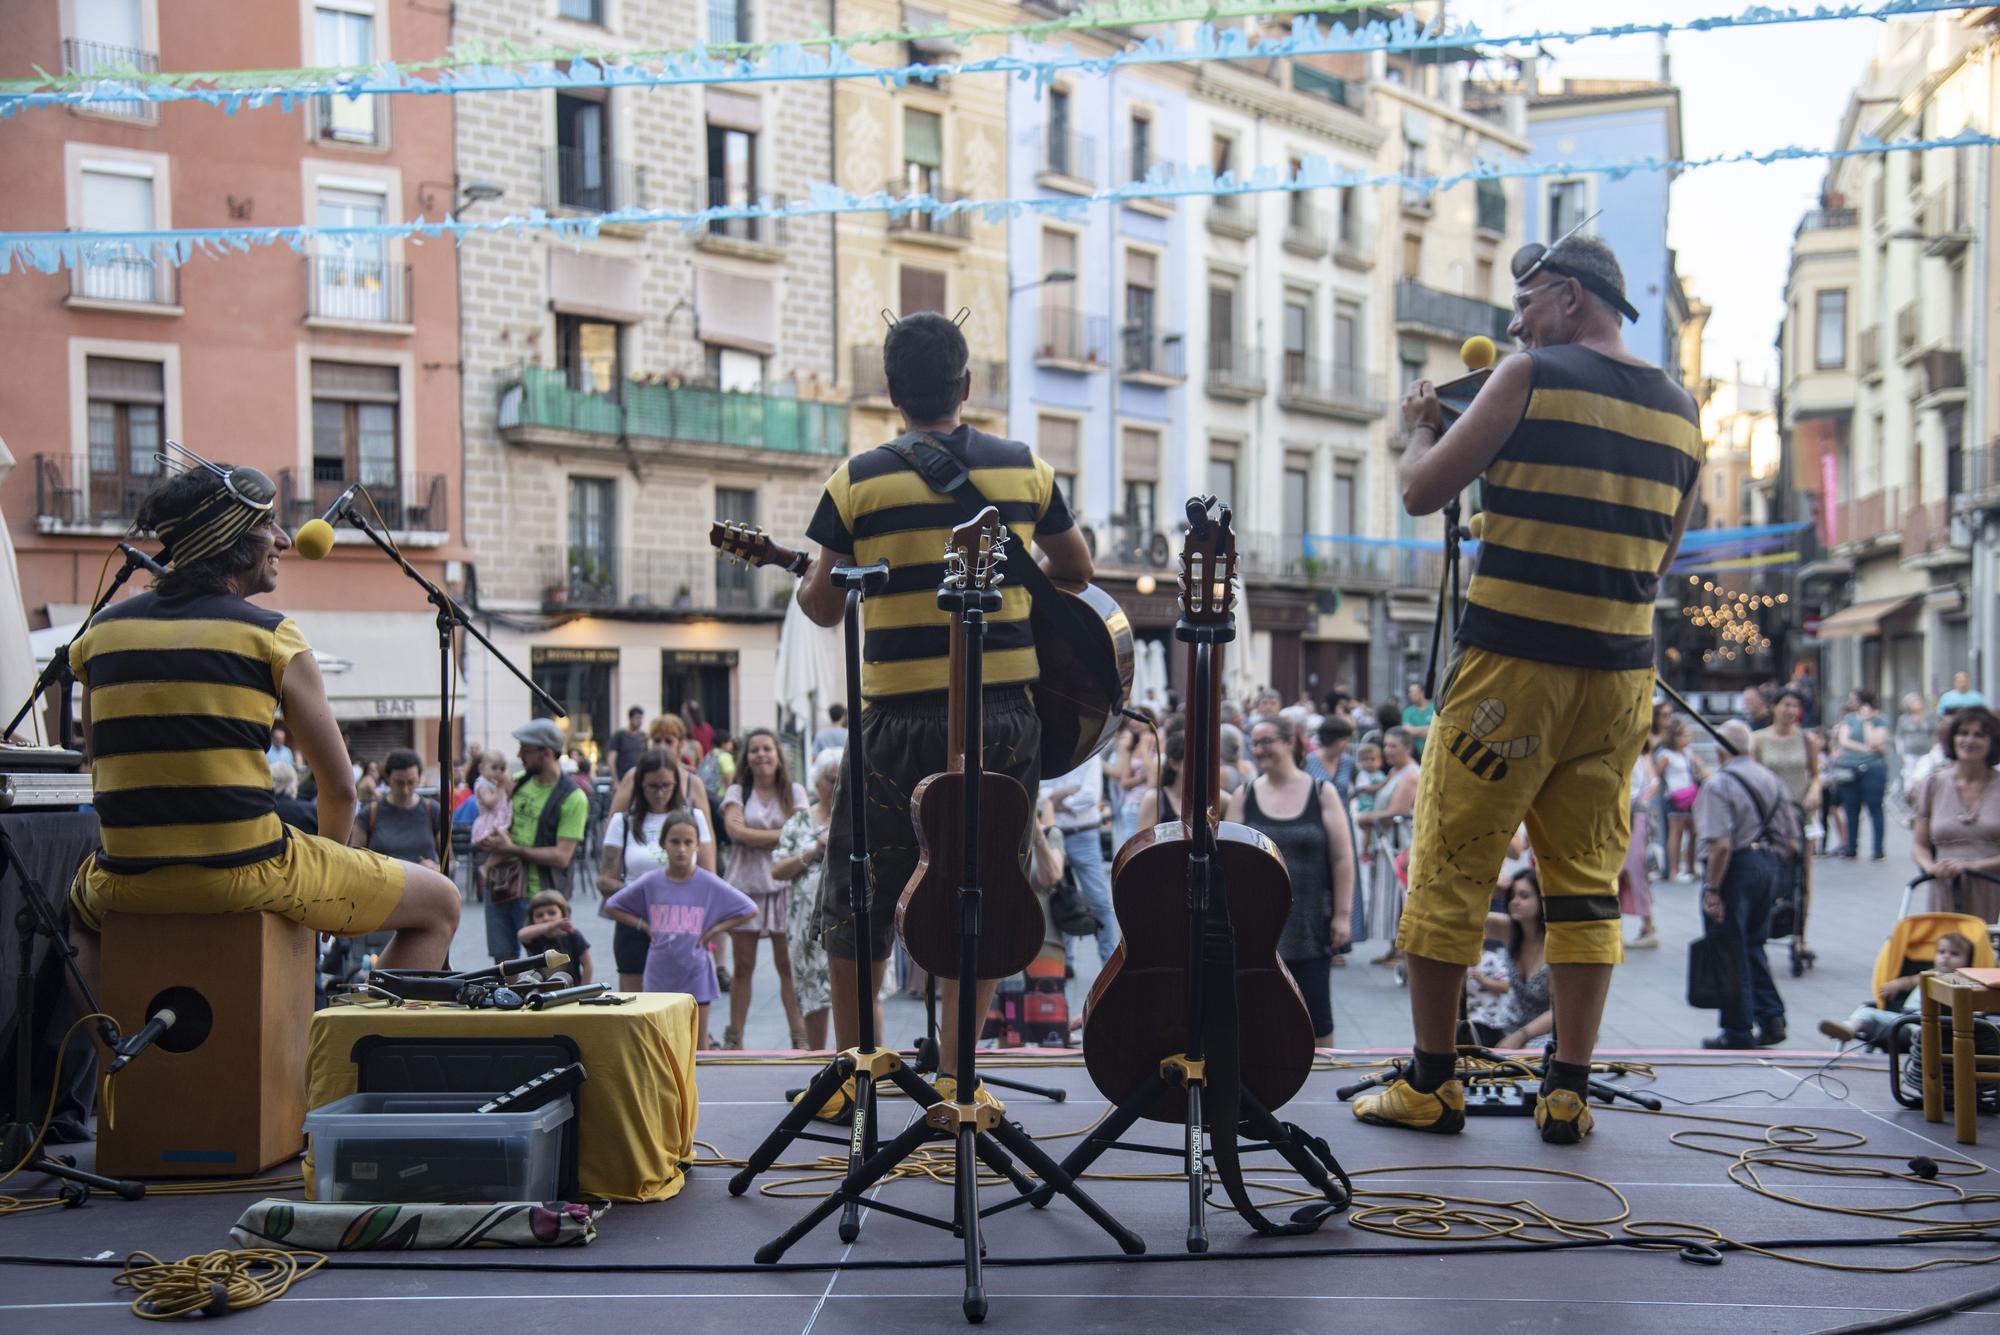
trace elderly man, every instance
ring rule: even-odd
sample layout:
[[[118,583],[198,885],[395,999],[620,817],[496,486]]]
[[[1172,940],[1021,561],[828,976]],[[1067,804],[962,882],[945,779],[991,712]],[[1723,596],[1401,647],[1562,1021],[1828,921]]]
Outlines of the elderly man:
[[[1737,1049],[1774,1046],[1786,1038],[1785,1010],[1763,952],[1783,863],[1799,846],[1801,832],[1788,788],[1775,773],[1751,757],[1751,730],[1740,720],[1730,720],[1718,730],[1738,753],[1704,784],[1694,806],[1698,863],[1703,869],[1702,907],[1705,935],[1726,940],[1737,955],[1740,995],[1720,1010],[1720,1032],[1701,1041],[1705,1049]]]

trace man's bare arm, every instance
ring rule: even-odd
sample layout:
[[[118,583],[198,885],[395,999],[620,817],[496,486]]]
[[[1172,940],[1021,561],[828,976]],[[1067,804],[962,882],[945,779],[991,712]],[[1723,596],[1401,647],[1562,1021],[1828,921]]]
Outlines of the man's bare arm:
[[[797,596],[800,607],[815,624],[825,627],[837,625],[843,617],[846,594],[832,582],[831,572],[835,566],[852,562],[851,554],[822,548],[813,558],[800,584]]]
[[[1500,362],[1460,419],[1440,435],[1436,429],[1437,413],[1429,412],[1431,423],[1409,423],[1409,440],[1398,470],[1404,508],[1414,516],[1438,511],[1484,472],[1521,421],[1533,384],[1532,359],[1519,354]],[[1412,390],[1412,397],[1436,405],[1435,391],[1424,381]]]
[[[310,650],[293,655],[283,671],[282,688],[284,720],[299,754],[304,758],[317,784],[318,831],[321,836],[344,844],[348,839],[355,815],[356,791],[349,755],[328,703],[320,670]]]

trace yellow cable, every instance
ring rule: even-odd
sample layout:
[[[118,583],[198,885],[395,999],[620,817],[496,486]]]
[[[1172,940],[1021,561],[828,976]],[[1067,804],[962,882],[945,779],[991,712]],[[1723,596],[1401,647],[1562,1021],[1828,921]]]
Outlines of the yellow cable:
[[[129,1254],[113,1284],[136,1290],[132,1313],[145,1319],[165,1320],[198,1315],[220,1316],[264,1304],[284,1294],[295,1283],[323,1266],[327,1258],[320,1253],[255,1248],[235,1250],[218,1250],[167,1263],[142,1250]]]

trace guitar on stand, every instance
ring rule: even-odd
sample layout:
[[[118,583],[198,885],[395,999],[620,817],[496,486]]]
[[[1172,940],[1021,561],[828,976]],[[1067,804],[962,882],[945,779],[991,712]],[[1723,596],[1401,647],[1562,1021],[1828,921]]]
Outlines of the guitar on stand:
[[[1113,901],[1123,939],[1091,991],[1084,1033],[1084,1060],[1094,1084],[1116,1106],[1062,1166],[1079,1175],[1111,1148],[1181,1157],[1188,1188],[1188,1251],[1208,1250],[1205,1203],[1209,1156],[1232,1204],[1259,1233],[1285,1235],[1308,1232],[1351,1202],[1351,1185],[1326,1146],[1273,1114],[1305,1084],[1314,1056],[1312,1019],[1276,948],[1292,904],[1289,875],[1271,840],[1246,825],[1214,819],[1218,774],[1222,646],[1235,637],[1232,583],[1236,556],[1229,507],[1201,498],[1188,501],[1177,636],[1189,648],[1189,723],[1180,820],[1142,831],[1120,850],[1114,865]],[[1240,1175],[1242,1151],[1275,1149],[1323,1199],[1281,1224],[1266,1219],[1251,1202]],[[1181,1144],[1171,1147],[1123,1142],[1119,1138],[1140,1118],[1182,1125]],[[1173,912],[1172,887],[1184,890],[1183,912]]]
[[[938,605],[953,615],[949,769],[923,781],[913,804],[923,858],[897,909],[911,956],[929,970],[957,974],[959,1057],[954,1103],[935,1098],[896,1138],[860,1163],[799,1223],[754,1255],[759,1264],[776,1263],[790,1246],[835,1212],[855,1207],[875,1184],[929,1140],[948,1139],[954,1143],[954,1214],[946,1221],[876,1200],[866,1206],[951,1232],[964,1239],[964,1314],[975,1324],[987,1315],[981,1222],[984,1216],[1023,1202],[1042,1204],[1058,1192],[1074,1202],[1131,1256],[1144,1252],[1144,1242],[1105,1211],[1017,1125],[1006,1121],[1002,1104],[980,1100],[975,1055],[978,1029],[977,980],[1019,972],[1039,949],[1043,935],[1042,911],[1019,868],[1020,837],[1030,810],[1026,794],[1012,778],[983,772],[982,723],[984,617],[1000,606],[1000,567],[1008,534],[995,509],[988,507],[952,533]],[[977,1197],[981,1162],[1014,1186],[1017,1195],[982,1211]],[[990,948],[986,943],[989,903],[984,877],[995,877],[991,916],[1000,927]],[[1023,1175],[1014,1158],[1043,1181],[1041,1187]],[[835,1083],[824,1076],[813,1089],[829,1093]]]

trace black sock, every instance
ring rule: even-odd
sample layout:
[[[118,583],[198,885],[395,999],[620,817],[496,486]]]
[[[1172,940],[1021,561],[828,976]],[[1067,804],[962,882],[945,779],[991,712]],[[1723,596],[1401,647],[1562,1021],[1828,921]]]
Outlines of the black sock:
[[[1413,1056],[1406,1077],[1411,1086],[1420,1093],[1432,1093],[1455,1075],[1456,1055],[1455,1051],[1440,1054],[1428,1053],[1413,1047]]]
[[[1565,1089],[1582,1096],[1587,1095],[1590,1072],[1589,1064],[1574,1064],[1561,1061],[1550,1057],[1547,1063],[1542,1088],[1544,1094],[1559,1089]]]

